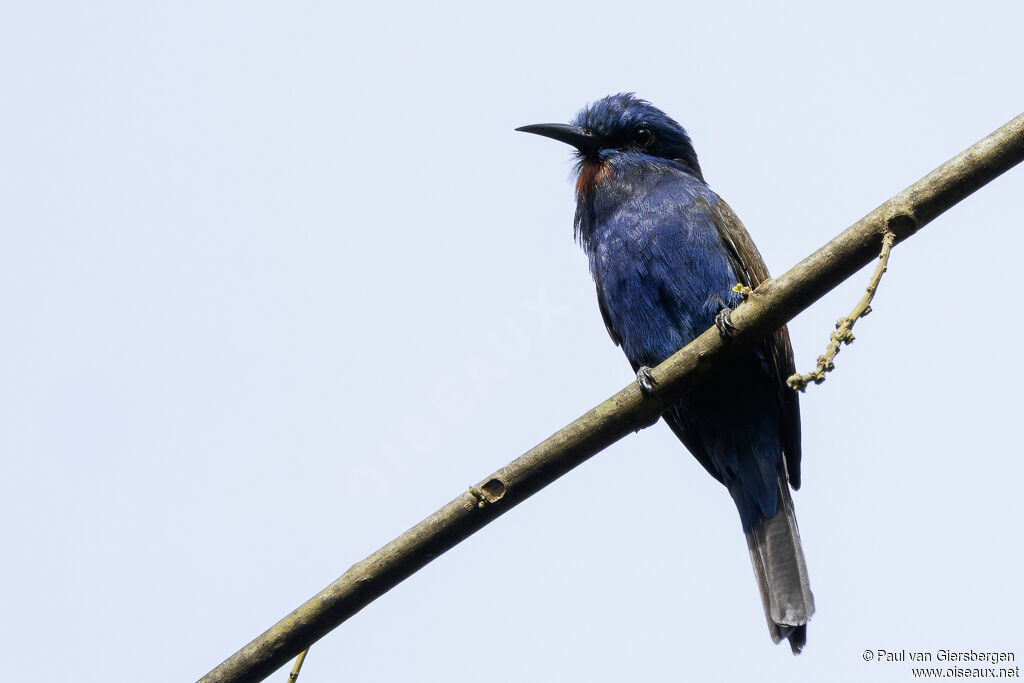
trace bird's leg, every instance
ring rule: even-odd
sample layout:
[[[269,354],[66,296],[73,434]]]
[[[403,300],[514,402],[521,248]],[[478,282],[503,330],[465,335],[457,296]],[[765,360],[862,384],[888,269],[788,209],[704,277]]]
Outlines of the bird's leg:
[[[651,373],[651,369],[647,366],[641,366],[637,372],[637,381],[643,393],[649,395],[653,395],[656,390],[655,386],[657,382]]]
[[[727,307],[723,307],[715,316],[715,325],[723,338],[728,339],[734,336],[738,330],[731,321],[731,309]]]

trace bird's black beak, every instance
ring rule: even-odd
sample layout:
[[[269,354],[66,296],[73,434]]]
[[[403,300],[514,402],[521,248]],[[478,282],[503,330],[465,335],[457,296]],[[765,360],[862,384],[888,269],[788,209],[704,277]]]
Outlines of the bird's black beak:
[[[555,139],[574,146],[581,152],[586,153],[594,150],[597,146],[597,137],[592,133],[581,127],[564,124],[548,123],[550,124],[537,124],[518,127],[516,131],[531,133]]]

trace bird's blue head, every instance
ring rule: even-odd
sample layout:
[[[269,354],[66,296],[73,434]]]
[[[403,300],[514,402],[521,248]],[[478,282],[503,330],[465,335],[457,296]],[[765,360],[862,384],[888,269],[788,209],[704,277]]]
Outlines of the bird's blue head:
[[[570,144],[576,148],[580,159],[578,189],[581,193],[600,180],[601,174],[611,171],[606,163],[621,155],[632,155],[670,161],[682,167],[686,172],[703,181],[696,153],[686,132],[676,121],[654,106],[630,93],[621,93],[603,98],[582,109],[570,124],[540,124],[521,127],[516,130],[547,136]]]

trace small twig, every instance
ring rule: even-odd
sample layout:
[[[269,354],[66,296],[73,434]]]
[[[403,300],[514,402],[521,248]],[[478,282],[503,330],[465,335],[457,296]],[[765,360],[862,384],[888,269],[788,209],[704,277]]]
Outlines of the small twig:
[[[297,657],[294,665],[288,677],[288,683],[294,683],[298,677],[305,658],[309,651],[308,648],[302,651]]]
[[[843,344],[850,344],[855,340],[852,330],[857,320],[871,313],[870,305],[881,279],[887,268],[888,258],[896,237],[892,231],[886,231],[883,236],[879,262],[871,278],[865,294],[857,304],[849,316],[841,319],[836,323],[836,331],[832,333],[825,354],[818,357],[816,370],[803,375],[795,374],[787,379],[787,383],[790,388],[804,392],[809,383],[820,384],[824,382],[826,374],[834,369],[834,360]]]

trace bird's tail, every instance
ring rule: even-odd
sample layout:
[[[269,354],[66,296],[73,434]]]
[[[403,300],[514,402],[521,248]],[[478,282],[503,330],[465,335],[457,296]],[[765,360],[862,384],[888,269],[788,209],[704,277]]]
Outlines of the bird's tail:
[[[750,531],[745,533],[771,636],[775,643],[787,637],[794,654],[798,654],[806,642],[806,625],[814,610],[814,600],[809,584],[805,560],[801,545],[799,531],[786,477],[783,473],[779,478],[779,495],[776,515],[768,519],[763,519]]]

